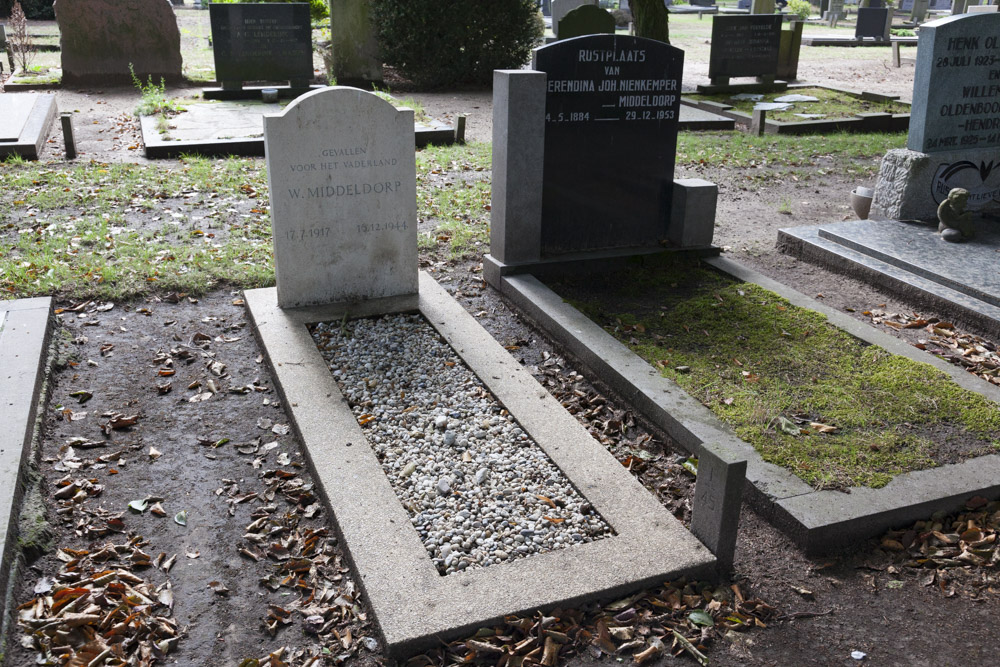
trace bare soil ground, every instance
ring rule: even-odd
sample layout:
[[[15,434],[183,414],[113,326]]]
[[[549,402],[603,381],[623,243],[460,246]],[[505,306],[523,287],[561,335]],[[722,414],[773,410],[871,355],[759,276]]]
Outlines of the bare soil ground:
[[[184,633],[164,664],[233,665],[287,646],[286,661],[296,650],[322,652],[328,662],[361,665],[387,662],[379,648],[366,638],[378,637],[324,509],[317,508],[303,454],[261,358],[236,291],[220,289],[198,299],[162,294],[144,301],[114,305],[61,303],[57,336],[67,354],[52,375],[44,415],[40,459],[41,493],[53,534],[19,581],[16,604],[31,601],[36,584],[67,569],[56,547],[96,552],[141,534],[140,549],[161,565],[143,568],[125,548],[95,570],[120,565],[157,584],[172,584],[174,617]],[[913,570],[874,542],[856,546],[833,558],[807,558],[753,510],[743,509],[733,580],[746,596],[760,597],[778,610],[767,627],[728,635],[706,649],[713,665],[857,665],[851,651],[866,653],[865,662],[882,665],[991,664],[1000,635],[995,622],[999,599],[992,569]],[[720,197],[715,240],[732,258],[860,318],[867,309],[912,313],[920,304],[904,303],[875,288],[784,256],[774,248],[777,228],[840,219],[848,214],[848,192],[858,184],[829,172],[805,185],[792,181],[748,179],[745,170],[719,169],[696,174],[719,183]],[[682,520],[689,518],[691,481],[680,464],[684,455],[658,434],[636,424],[627,407],[590,384],[551,344],[482,283],[478,260],[451,261],[431,252],[420,260],[544,384],[578,414],[606,402],[586,423],[622,459],[637,458],[636,473]],[[130,114],[139,96],[131,89],[57,91],[60,110],[74,110],[79,160],[143,162],[137,124]],[[801,80],[910,95],[913,68],[888,68],[888,49],[824,50],[803,48]],[[491,140],[490,91],[408,92],[438,119],[468,113],[467,137],[472,141]],[[309,531],[324,531],[304,588],[279,585]],[[700,82],[707,73],[707,46],[678,43],[689,51],[684,87]],[[76,479],[102,487],[101,492],[77,502],[56,499],[55,493]],[[35,652],[19,646],[15,635],[5,655],[4,665],[35,665]],[[129,502],[156,497],[166,516],[128,511]],[[600,664],[589,648],[576,655],[566,649],[567,664]],[[131,427],[100,429],[117,415],[138,417]],[[275,533],[262,544],[253,537],[261,518]],[[98,445],[68,454],[67,444],[76,436]],[[41,159],[62,160],[56,134]],[[441,653],[433,653],[413,664],[445,664]],[[322,628],[304,621],[309,612],[323,616]],[[198,95],[197,88],[169,90],[174,95]],[[286,551],[265,556],[276,539]],[[186,527],[172,519],[181,510],[187,511]],[[790,215],[776,212],[783,201],[791,202]],[[177,563],[167,570],[162,562],[175,554]],[[661,655],[645,664],[671,662]],[[82,404],[80,390],[94,396]]]

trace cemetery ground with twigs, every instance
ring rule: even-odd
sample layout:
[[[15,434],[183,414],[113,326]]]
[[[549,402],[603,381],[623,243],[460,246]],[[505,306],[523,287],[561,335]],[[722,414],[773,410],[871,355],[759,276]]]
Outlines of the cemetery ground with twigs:
[[[53,660],[73,646],[81,665],[117,649],[166,664],[301,665],[316,657],[331,664],[384,665],[374,622],[345,559],[245,317],[240,290],[273,283],[265,169],[263,160],[186,158],[152,163],[143,159],[133,109],[140,100],[133,90],[59,91],[60,109],[75,111],[81,159],[67,164],[52,143],[37,164],[9,161],[0,165],[0,289],[4,298],[51,295],[57,299],[56,363],[47,385],[39,460],[22,519],[21,545],[31,562],[14,593],[22,623],[11,635],[3,665],[34,664],[41,645],[53,646]],[[972,498],[962,513],[922,521],[828,558],[807,558],[761,516],[744,507],[733,576],[719,585],[672,581],[629,598],[515,618],[411,659],[413,667],[470,661],[504,665],[668,664],[673,659],[717,665],[857,664],[861,653],[870,664],[988,664],[994,648],[1000,506]],[[962,364],[970,347],[996,353],[996,342],[980,331],[966,330],[865,285],[782,255],[774,248],[777,228],[848,217],[848,194],[857,184],[872,184],[880,155],[904,142],[902,135],[753,138],[743,134],[681,133],[677,175],[705,177],[721,186],[716,241],[727,255],[911,343],[937,349]],[[481,280],[481,258],[487,246],[489,213],[489,93],[484,91],[408,92],[434,117],[469,112],[471,145],[418,151],[418,205],[421,265],[443,285],[680,519],[690,520],[692,462],[615,398],[592,384],[546,338],[523,321]],[[837,49],[828,62],[805,58],[805,79],[860,78],[874,86],[899,87],[906,72],[888,71],[870,54]],[[96,628],[127,638],[113,650],[95,639]],[[172,97],[197,94],[196,89],[176,89]]]

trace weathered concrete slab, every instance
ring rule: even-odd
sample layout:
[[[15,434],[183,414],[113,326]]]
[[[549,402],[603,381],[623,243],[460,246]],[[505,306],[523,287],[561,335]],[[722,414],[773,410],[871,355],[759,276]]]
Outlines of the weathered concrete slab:
[[[323,361],[304,324],[343,317],[343,313],[329,306],[285,311],[277,309],[275,289],[249,290],[244,295],[254,327],[342,538],[392,657],[404,657],[443,638],[458,636],[510,614],[620,594],[680,576],[706,576],[713,570],[716,560],[668,511],[457,303],[429,276],[421,273],[418,309],[448,342],[614,530],[614,536],[502,564],[440,576]]]
[[[279,113],[283,107],[279,104],[245,100],[241,101],[197,102],[183,104],[186,111],[168,118],[166,132],[160,132],[163,128],[158,116],[145,116],[140,118],[140,122],[146,157],[152,159],[175,158],[181,154],[264,156],[263,114]],[[435,120],[415,124],[415,142],[418,147],[430,144],[447,144],[456,142],[455,127]]]
[[[679,445],[701,457],[706,451],[729,461],[747,460],[747,500],[809,553],[830,552],[941,510],[954,511],[971,495],[1000,496],[1000,457],[992,455],[959,464],[899,475],[883,489],[851,488],[849,494],[833,491],[816,491],[783,468],[764,462],[752,446],[741,440],[705,407],[530,275],[505,275],[501,283],[501,293],[591,371],[603,383],[625,399],[645,417],[667,432]],[[824,314],[830,323],[871,344],[880,345],[888,351],[938,368],[963,388],[983,394],[991,400],[1000,402],[1000,389],[944,361],[919,351],[907,344],[728,259],[708,258],[703,261],[744,281],[753,282],[788,299],[792,303]]]
[[[685,103],[681,101],[678,128],[682,130],[696,131],[701,130],[735,130],[735,120]]]
[[[16,93],[8,92],[0,96],[0,159],[13,155],[18,155],[26,159],[37,160],[42,147],[48,136],[57,113],[55,94],[25,93]]]
[[[821,35],[803,35],[802,40],[802,45],[818,47],[825,46],[855,47],[860,46],[888,46],[892,43],[898,43],[902,45],[911,45],[916,46],[917,42],[917,37],[895,37],[888,41],[878,41],[870,39],[862,39],[851,36]]]
[[[44,357],[48,342],[51,300],[47,297],[12,301],[0,301],[0,555],[0,600],[5,602],[11,581],[15,573],[14,561],[20,503],[23,492],[23,476],[34,431],[36,410],[44,375]]]
[[[925,304],[957,321],[985,330],[1000,329],[1000,277],[996,270],[1000,245],[1000,229],[994,219],[976,221],[976,237],[964,243],[954,244],[943,241],[934,226],[887,220],[855,220],[779,230],[779,246],[786,252],[878,284],[918,304]]]

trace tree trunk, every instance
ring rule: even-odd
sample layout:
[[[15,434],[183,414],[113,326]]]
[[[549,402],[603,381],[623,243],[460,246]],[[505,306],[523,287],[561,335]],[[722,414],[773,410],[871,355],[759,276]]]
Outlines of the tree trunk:
[[[663,0],[631,0],[630,6],[633,17],[636,35],[669,43],[669,15]]]

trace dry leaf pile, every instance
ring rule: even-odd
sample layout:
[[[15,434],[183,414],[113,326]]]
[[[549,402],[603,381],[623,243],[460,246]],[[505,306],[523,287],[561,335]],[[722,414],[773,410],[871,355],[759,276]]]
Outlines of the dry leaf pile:
[[[934,318],[924,318],[916,313],[910,315],[893,313],[889,315],[879,309],[862,313],[871,318],[873,323],[896,329],[920,329],[929,334],[926,338],[920,338],[915,345],[918,349],[925,350],[963,368],[989,382],[1000,385],[1000,355],[996,343],[976,335],[958,331],[954,324]]]
[[[554,610],[551,615],[537,614],[505,617],[503,625],[481,629],[471,638],[451,643],[445,648],[411,658],[406,667],[419,667],[444,664],[489,662],[499,667],[555,666],[574,656],[589,654],[597,659],[606,656],[618,659],[630,658],[634,664],[641,664],[660,656],[686,654],[702,665],[709,664],[704,652],[715,640],[730,633],[767,625],[776,614],[776,610],[759,599],[745,599],[738,586],[716,589],[704,582],[690,583],[681,580],[604,605],[593,605],[585,609]]]
[[[234,480],[224,480],[224,486],[216,492],[228,496],[231,515],[237,503],[257,502],[239,548],[240,555],[256,562],[267,561],[275,565],[272,573],[261,579],[260,584],[271,591],[283,595],[281,604],[269,604],[264,624],[272,638],[283,628],[297,622],[306,636],[314,638],[313,646],[302,648],[284,647],[262,658],[249,658],[240,663],[244,667],[275,667],[323,664],[340,664],[363,649],[372,652],[378,650],[378,641],[372,636],[373,630],[360,600],[360,594],[328,528],[322,525],[313,527],[302,524],[321,512],[321,505],[313,492],[313,485],[304,481],[296,471],[278,469],[261,471],[258,475],[267,488],[264,492],[243,494]],[[259,442],[236,449],[242,453],[257,455],[260,449]],[[287,502],[286,511],[280,511],[274,501],[283,498]],[[259,468],[263,459],[259,456],[254,461]]]
[[[886,550],[897,553],[907,567],[924,569],[931,571],[921,580],[925,586],[935,585],[948,596],[955,595],[956,586],[967,588],[974,596],[983,591],[994,593],[1000,592],[1000,535],[1000,501],[989,502],[981,497],[974,497],[967,502],[964,511],[950,515],[937,515],[926,521],[918,521],[909,529],[889,531],[882,539],[881,546]]]
[[[159,585],[133,573],[134,569],[151,567],[155,560],[141,550],[144,543],[141,537],[134,537],[122,544],[108,544],[96,552],[61,548],[56,554],[65,563],[54,579],[43,578],[35,586],[33,599],[17,608],[17,621],[23,631],[22,646],[38,652],[38,664],[57,664],[75,667],[93,665],[146,667],[163,660],[175,647],[183,633],[172,616],[173,596],[169,580]],[[166,572],[164,554],[159,554],[154,562]]]

